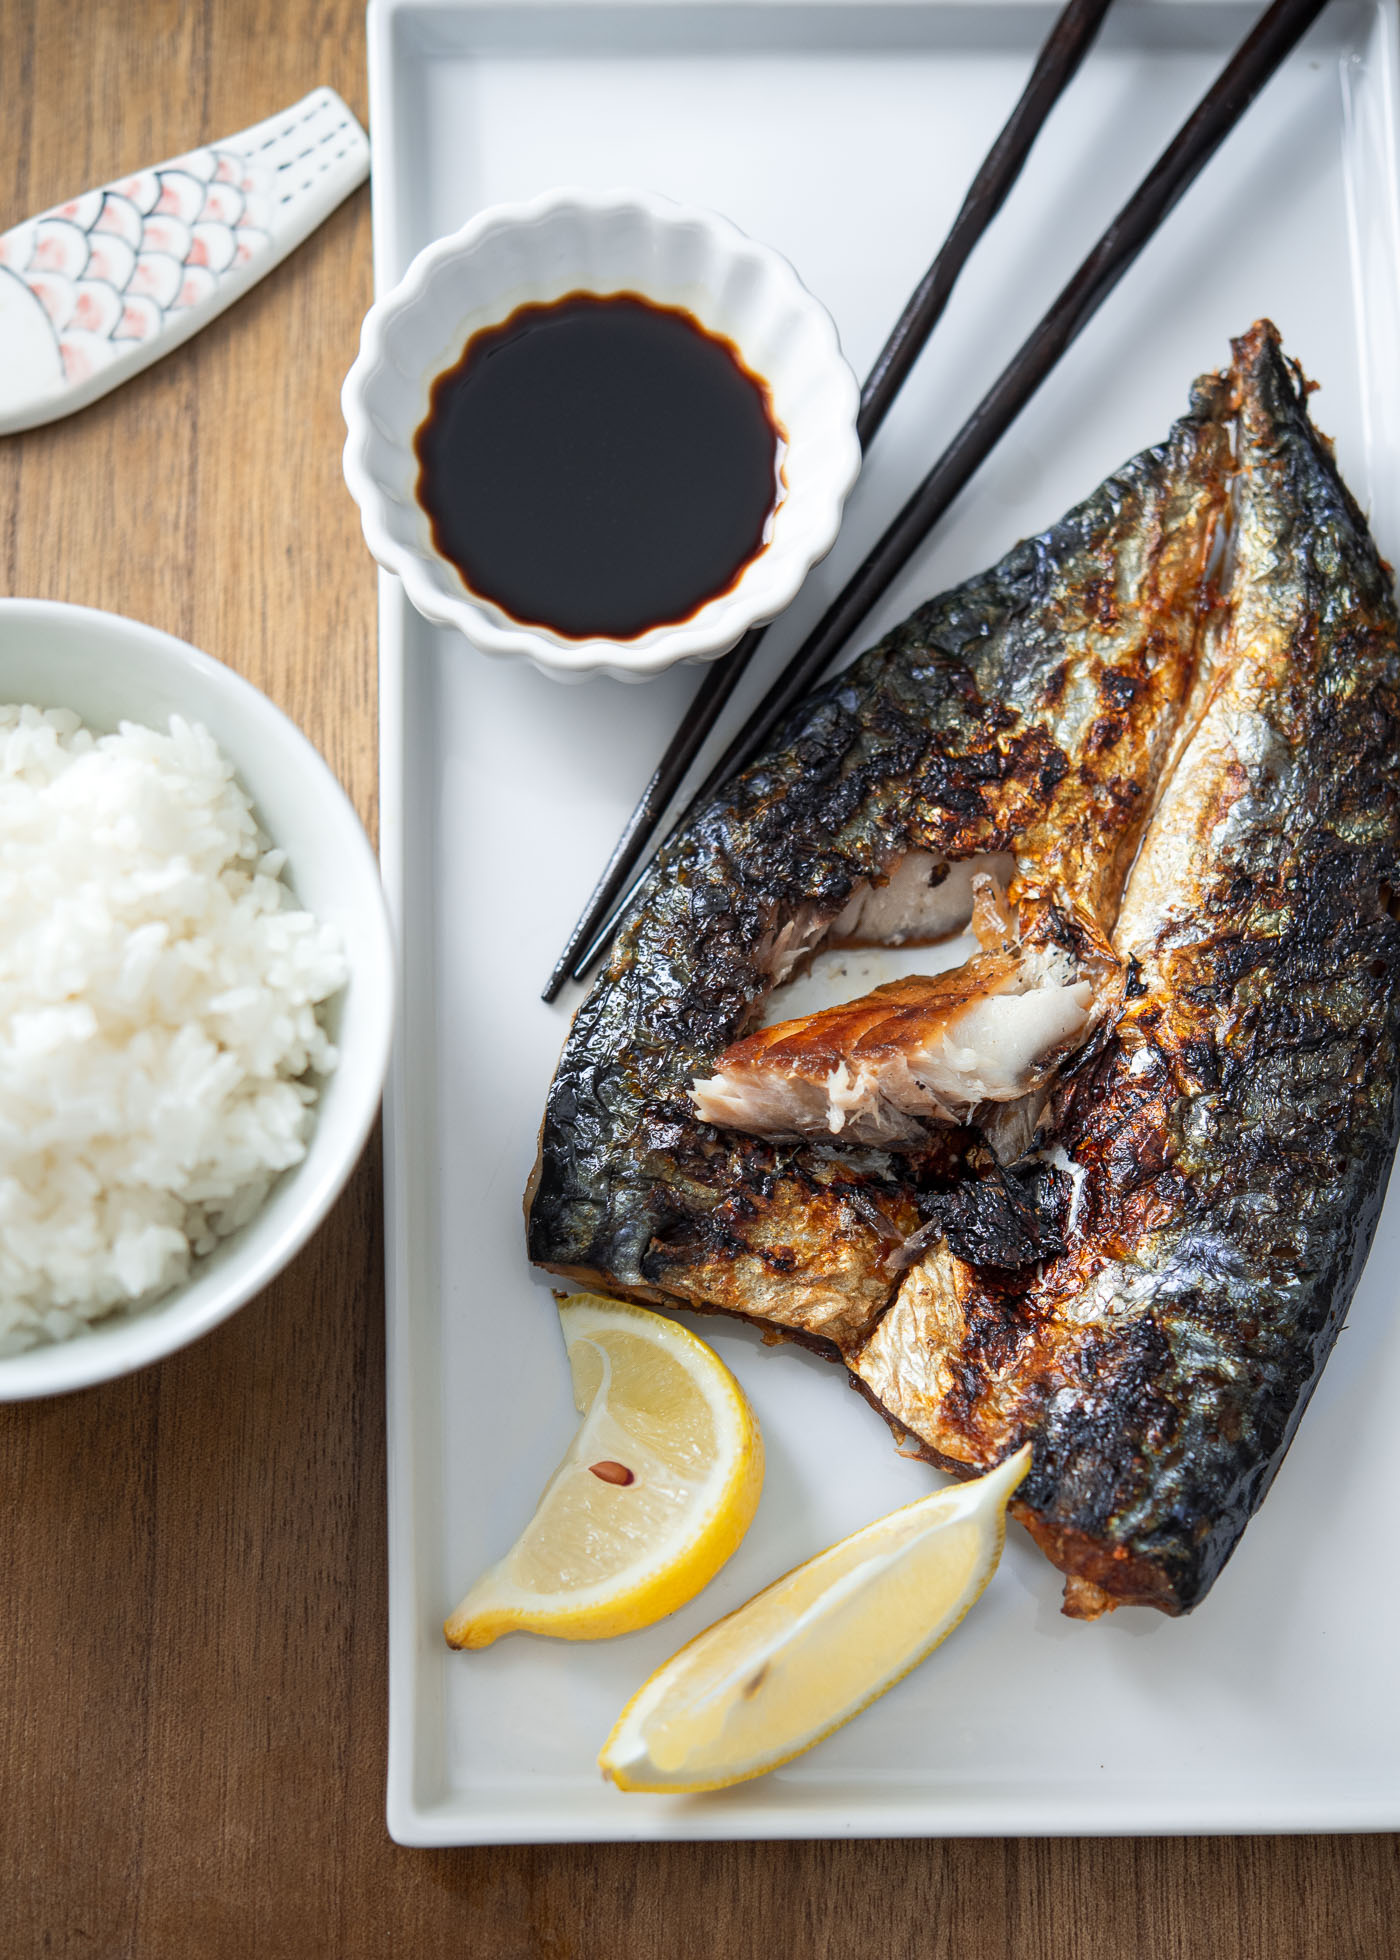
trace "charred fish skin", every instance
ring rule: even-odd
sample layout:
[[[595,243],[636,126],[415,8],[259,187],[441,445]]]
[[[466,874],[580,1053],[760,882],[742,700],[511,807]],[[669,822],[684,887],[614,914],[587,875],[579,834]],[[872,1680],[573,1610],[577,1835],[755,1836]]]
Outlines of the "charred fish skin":
[[[861,885],[879,881],[912,849],[952,858],[1013,851],[1027,872],[1026,908],[1046,938],[1116,977],[1108,940],[1123,875],[1136,847],[1194,655],[1198,591],[1227,490],[1226,402],[1212,383],[1162,445],[1135,458],[1050,531],[1017,545],[994,569],[932,602],[799,708],[765,757],[729,784],[663,852],[619,933],[612,960],[575,1016],[548,1098],[536,1171],[527,1200],[529,1257],[543,1267],[635,1296],[739,1313],[849,1352],[887,1305],[894,1280],[889,1253],[922,1225],[921,1191],[948,1168],[949,1142],[897,1159],[881,1151],[766,1142],[701,1123],[689,1087],[755,1019],[766,994],[814,946]]]
[[[1142,1219],[1135,1265],[1153,1275],[1153,1313],[1108,1338],[1134,1350],[1128,1373],[1140,1378],[1131,1460],[1119,1443],[1077,1442],[1067,1413],[1053,1413],[1043,1433],[1047,1476],[1024,1495],[1052,1531],[1088,1530],[1157,1569],[1179,1611],[1203,1598],[1272,1481],[1343,1321],[1374,1234],[1396,1144],[1400,1045],[1400,930],[1388,907],[1400,873],[1400,663],[1392,579],[1307,412],[1306,393],[1283,359],[1275,329],[1263,322],[1234,346],[1240,415],[1240,509],[1228,638],[1209,708],[1181,755],[1122,906],[1117,943],[1143,977],[1120,1025],[1112,1083],[1080,1121],[1107,1174],[1087,1180],[1087,1222],[1103,1244],[1131,1218]],[[1114,1130],[1155,1090],[1166,1104],[1165,1161],[1153,1176],[1149,1151],[1130,1169]]]
[[[941,1460],[966,1472],[1033,1437],[1035,1458],[1017,1512],[1068,1579],[1065,1610],[1085,1618],[1123,1601],[1186,1613],[1207,1593],[1275,1476],[1344,1318],[1372,1238],[1396,1145],[1400,1061],[1400,739],[1396,613],[1391,582],[1266,321],[1234,345],[1240,436],[1239,510],[1227,625],[1125,892],[1115,943],[1131,977],[1122,1013],[1102,1054],[1063,1093],[1054,1134],[1085,1177],[1069,1248],[1016,1303],[1015,1312],[945,1249],[910,1281],[856,1364],[863,1387]]]

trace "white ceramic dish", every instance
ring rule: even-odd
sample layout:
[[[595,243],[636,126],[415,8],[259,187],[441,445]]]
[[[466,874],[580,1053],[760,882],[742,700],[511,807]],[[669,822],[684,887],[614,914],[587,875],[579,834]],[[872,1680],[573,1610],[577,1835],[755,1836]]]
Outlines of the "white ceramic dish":
[[[376,861],[358,817],[322,758],[268,698],[218,662],[160,631],[119,615],[40,600],[0,598],[0,700],[74,709],[91,727],[113,730],[123,718],[163,728],[172,712],[203,723],[233,762],[267,833],[288,852],[288,878],[300,902],[341,934],[351,974],[346,987],[329,1005],[327,1023],[340,1050],[340,1063],[321,1086],[314,1129],[304,1161],[283,1175],[254,1219],[197,1266],[186,1285],[133,1313],[112,1315],[70,1339],[0,1359],[0,1400],[17,1400],[69,1391],[124,1374],[177,1350],[224,1320],[271,1281],[320,1224],[357,1161],[379,1106],[393,1012],[393,957]]]
[[[370,550],[395,575],[425,619],[455,627],[485,653],[526,658],[543,671],[570,681],[601,673],[627,680],[643,680],[678,662],[712,660],[730,649],[748,628],[784,610],[836,537],[844,503],[861,463],[854,427],[859,395],[830,317],[782,255],[746,236],[717,213],[641,192],[564,190],[484,211],[456,232],[426,247],[365,317],[360,353],[345,380],[342,402],[348,430],[343,465]],[[437,552],[415,490],[414,434],[428,412],[430,383],[457,359],[472,335],[505,319],[522,304],[554,300],[574,291],[631,292],[684,311],[737,347],[747,367],[767,382],[775,417],[785,437],[780,489],[765,545],[729,589],[680,622],[657,626],[629,640],[576,639],[519,621],[467,586],[457,569]]]
[[[407,979],[389,1095],[390,1830],[403,1841],[1392,1830],[1400,1824],[1400,1707],[1393,1658],[1400,1597],[1383,1497],[1400,1479],[1399,1187],[1392,1196],[1348,1322],[1271,1494],[1206,1604],[1184,1622],[1130,1610],[1090,1627],[1060,1617],[1060,1578],[1014,1528],[1000,1573],[966,1625],[922,1669],[813,1753],[750,1786],[691,1800],[626,1796],[602,1784],[593,1755],[630,1692],[682,1641],[804,1556],[929,1487],[931,1473],[895,1455],[884,1427],[828,1365],[720,1319],[690,1321],[732,1364],[761,1418],[768,1482],[754,1525],[733,1561],[694,1604],[656,1629],[579,1649],[516,1637],[475,1656],[448,1652],[439,1625],[470,1577],[516,1534],[575,1423],[548,1282],[524,1264],[519,1204],[571,999],[547,1009],[536,997],[568,927],[695,683],[684,670],[626,692],[606,682],[560,697],[523,665],[469,661],[384,578],[381,615],[383,860]],[[774,240],[830,304],[856,371],[863,371],[950,222],[973,168],[1020,88],[1055,7],[793,0],[752,8],[681,0],[502,6],[376,0],[370,15],[377,277],[387,289],[423,243],[490,202],[527,196],[565,174],[599,184],[645,176]],[[1395,101],[1397,16],[1388,4],[1333,7],[1269,87],[862,634],[860,643],[1053,519],[1181,413],[1192,376],[1224,359],[1228,336],[1266,312],[1323,387],[1313,406],[1390,559],[1400,557]],[[1123,3],[1059,108],[864,466],[833,552],[811,577],[731,711],[738,716],[835,593],[1257,16],[1256,5]]]

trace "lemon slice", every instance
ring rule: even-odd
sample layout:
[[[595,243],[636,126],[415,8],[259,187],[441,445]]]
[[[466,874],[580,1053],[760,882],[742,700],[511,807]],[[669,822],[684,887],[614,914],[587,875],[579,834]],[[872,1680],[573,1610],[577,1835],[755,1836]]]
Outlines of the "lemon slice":
[[[651,1676],[625,1708],[598,1757],[603,1773],[623,1790],[684,1793],[714,1789],[762,1775],[816,1744],[901,1679],[955,1628],[985,1588],[1001,1556],[1007,1503],[1031,1465],[1029,1444],[982,1478],[929,1495],[867,1526],[786,1575],[691,1641]]]
[[[711,1348],[678,1324],[648,1310],[584,1293],[561,1303],[560,1314],[582,1426],[522,1535],[506,1556],[479,1578],[444,1626],[453,1647],[482,1648],[506,1632],[524,1630],[575,1640],[604,1638],[651,1624],[691,1600],[737,1548],[754,1515],[763,1483],[763,1449],[756,1419],[734,1376]]]

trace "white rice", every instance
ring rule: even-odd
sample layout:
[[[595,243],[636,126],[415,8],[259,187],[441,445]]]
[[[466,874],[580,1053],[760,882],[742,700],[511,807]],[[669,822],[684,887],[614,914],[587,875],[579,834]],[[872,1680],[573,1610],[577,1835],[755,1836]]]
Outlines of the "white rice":
[[[116,735],[95,736],[70,711],[0,706],[0,1355],[71,1335],[102,1315],[148,1301],[186,1278],[192,1262],[253,1217],[279,1173],[304,1157],[317,1093],[308,1075],[329,1071],[337,1060],[316,1009],[344,985],[348,969],[335,933],[298,908],[281,874],[285,857],[262,836],[232,767],[205,730],[172,716],[168,735],[126,722]]]

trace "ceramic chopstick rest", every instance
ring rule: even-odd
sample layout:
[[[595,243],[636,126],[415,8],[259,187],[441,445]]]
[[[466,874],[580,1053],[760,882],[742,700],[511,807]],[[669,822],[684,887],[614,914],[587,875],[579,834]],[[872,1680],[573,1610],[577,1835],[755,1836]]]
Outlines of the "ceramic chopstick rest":
[[[238,133],[75,197],[0,235],[0,435],[34,427],[86,406],[181,344],[242,295],[316,228],[369,173],[369,146],[364,132],[339,95],[324,87],[275,116]]]

